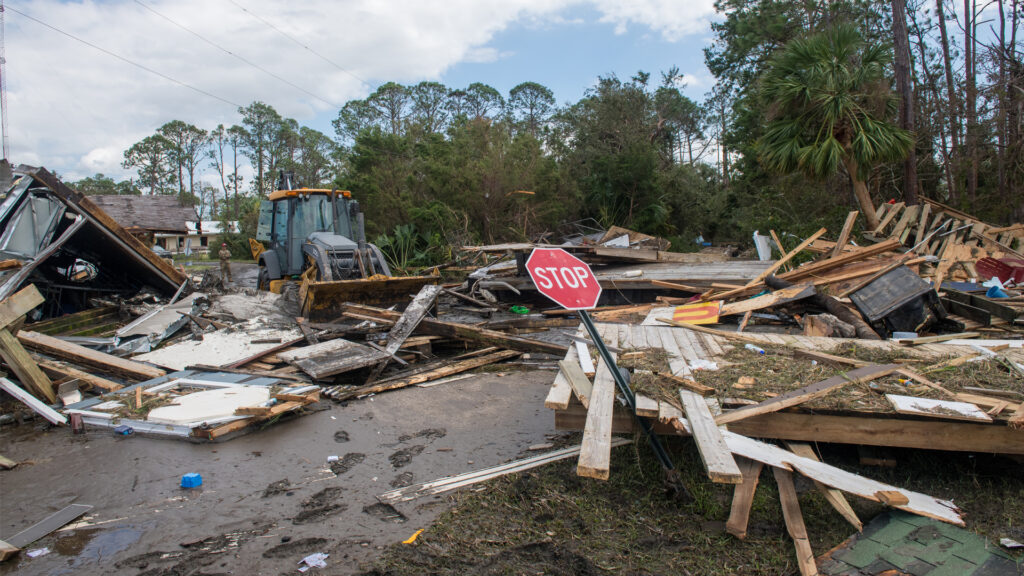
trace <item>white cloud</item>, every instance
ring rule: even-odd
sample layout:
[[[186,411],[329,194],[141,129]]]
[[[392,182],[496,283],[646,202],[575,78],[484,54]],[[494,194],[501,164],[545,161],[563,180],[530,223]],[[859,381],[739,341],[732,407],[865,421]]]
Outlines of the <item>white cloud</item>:
[[[381,2],[375,0],[280,2],[268,0],[234,0],[251,13],[242,12],[231,0],[140,0],[158,12],[303,89],[293,88],[189,34],[130,0],[35,0],[8,6],[6,44],[11,161],[47,166],[74,180],[98,172],[119,177],[128,175],[120,166],[122,151],[173,118],[207,128],[240,121],[235,108],[259,100],[274,106],[281,114],[305,122],[318,114],[331,113],[347,100],[365,97],[370,87],[389,80],[410,83],[437,78],[459,62],[499,62],[507,54],[490,45],[496,34],[517,23],[549,21],[553,25],[577,25],[578,20],[569,8],[591,3],[601,15],[601,20],[623,30],[628,26],[645,26],[673,42],[689,34],[707,34],[707,20],[713,13],[710,0],[695,4],[665,0],[639,0],[629,3],[606,0],[409,0]],[[16,9],[93,44],[227,101],[218,100],[147,72],[47,28],[16,13]],[[325,61],[251,16],[264,18],[331,61]]]
[[[714,0],[635,0],[631,1],[611,0],[593,0],[597,7],[602,13],[601,22],[614,24],[617,35],[625,33],[630,25],[639,25],[660,33],[665,40],[675,42],[694,34],[706,33],[711,20],[715,15]]]

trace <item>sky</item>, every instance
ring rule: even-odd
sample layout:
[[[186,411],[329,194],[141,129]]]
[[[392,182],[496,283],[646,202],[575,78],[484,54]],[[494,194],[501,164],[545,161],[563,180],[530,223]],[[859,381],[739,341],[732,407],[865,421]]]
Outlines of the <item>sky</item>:
[[[13,162],[46,167],[70,181],[100,173],[122,180],[133,174],[121,167],[123,151],[170,120],[179,119],[206,129],[240,123],[239,108],[259,99],[302,124],[334,136],[331,123],[345,101],[364,98],[388,80],[408,85],[429,79],[453,88],[483,81],[505,94],[519,82],[534,81],[551,88],[559,104],[577,101],[602,76],[632,77],[639,69],[652,74],[652,83],[673,66],[678,66],[686,81],[685,94],[700,101],[714,83],[703,62],[703,48],[711,42],[710,23],[716,19],[712,0],[299,0],[288,2],[263,0],[4,0],[9,159]]]

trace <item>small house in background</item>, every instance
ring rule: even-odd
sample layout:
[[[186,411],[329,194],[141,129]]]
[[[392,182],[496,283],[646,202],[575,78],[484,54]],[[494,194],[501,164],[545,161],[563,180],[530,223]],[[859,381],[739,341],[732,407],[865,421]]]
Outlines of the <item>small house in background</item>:
[[[194,252],[205,253],[209,251],[211,246],[215,247],[219,246],[219,236],[224,232],[222,229],[222,222],[213,220],[204,220],[197,223],[189,223],[189,229],[188,234],[185,238],[181,252]],[[226,233],[238,233],[239,230],[237,221],[228,221]]]
[[[185,250],[186,239],[192,230],[197,230],[200,220],[194,206],[182,206],[176,196],[150,195],[99,195],[88,197],[125,229],[148,246],[158,245],[173,253],[179,253]]]

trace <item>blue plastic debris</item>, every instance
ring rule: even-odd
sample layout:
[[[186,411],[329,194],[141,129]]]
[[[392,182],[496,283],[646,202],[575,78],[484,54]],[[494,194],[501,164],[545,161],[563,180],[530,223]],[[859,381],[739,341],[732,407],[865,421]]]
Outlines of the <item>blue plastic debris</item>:
[[[194,488],[202,486],[202,478],[200,474],[196,473],[187,473],[182,476],[181,481],[181,488]]]
[[[119,425],[113,429],[116,434],[126,436],[130,435],[134,433],[134,429],[132,427],[125,425]]]

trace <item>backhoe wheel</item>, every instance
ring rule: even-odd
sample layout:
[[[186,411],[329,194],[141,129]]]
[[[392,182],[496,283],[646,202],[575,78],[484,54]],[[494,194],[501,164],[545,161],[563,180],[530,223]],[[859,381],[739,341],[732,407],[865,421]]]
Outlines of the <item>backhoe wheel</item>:
[[[263,291],[269,291],[270,285],[269,273],[265,265],[260,265],[259,268],[257,280],[257,289]]]

